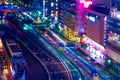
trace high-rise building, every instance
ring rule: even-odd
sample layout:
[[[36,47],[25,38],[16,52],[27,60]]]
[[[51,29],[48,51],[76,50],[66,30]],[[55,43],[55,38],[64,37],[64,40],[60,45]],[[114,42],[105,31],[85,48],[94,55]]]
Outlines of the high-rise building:
[[[119,34],[120,36],[119,26],[120,20],[119,22],[120,16],[120,14],[118,6],[119,5],[119,1],[117,0],[105,0],[107,1],[102,0],[98,1],[99,0],[93,0],[92,6],[91,4],[89,7],[90,8],[85,8],[84,11],[84,24],[83,28],[85,33],[88,38],[87,42],[88,41],[89,43],[88,44],[90,47],[90,43],[94,45],[94,46],[96,46],[89,51],[93,50],[93,53],[98,54],[97,50],[99,51],[100,49],[100,51],[104,50],[106,52],[104,53],[103,51],[104,56],[106,55],[110,57],[114,60],[118,62],[119,64],[120,62],[119,58],[120,56],[120,51],[119,47],[120,49],[119,42],[120,44],[119,38],[120,40]],[[92,43],[96,42],[95,43],[95,44]],[[94,49],[95,47],[95,51]]]
[[[120,10],[120,6],[119,8],[120,4],[120,0],[111,0],[111,7],[115,7],[119,10]]]
[[[49,8],[50,6],[49,7],[50,3],[49,1],[51,0],[43,0],[43,15],[44,19],[45,17],[49,17],[47,16],[51,14],[48,14],[49,11],[47,11],[51,9]]]
[[[82,33],[81,38],[82,44],[86,44],[88,47],[85,49],[88,50],[89,54],[88,55],[97,62],[101,64],[102,65],[103,65],[106,58],[105,46],[104,44],[105,40],[104,39],[104,35],[106,35],[104,25],[104,20],[106,15],[109,15],[109,10],[108,8],[103,6],[104,5],[103,3],[101,7],[101,4],[96,3],[98,2],[95,3],[95,0],[77,0],[80,2],[78,3],[77,1],[77,12],[78,10],[77,15],[77,23],[78,31],[81,35]],[[83,42],[82,37],[84,35],[85,35],[85,39]]]
[[[61,30],[64,32],[60,32],[65,34],[63,34],[67,39],[71,40],[75,40],[76,25],[76,0],[59,0],[59,11],[57,12],[59,12],[58,16],[58,20],[61,27]]]
[[[58,24],[58,17],[59,11],[59,7],[60,3],[59,5],[60,0],[51,0],[50,7],[50,16],[52,20],[53,25]]]
[[[51,1],[52,0],[34,0],[33,8],[34,7],[35,8],[42,9],[43,16],[44,18],[51,17],[49,16],[51,12],[50,13],[51,9],[51,5],[50,7]]]
[[[113,14],[111,16],[107,17],[106,21],[106,25],[105,25],[107,29],[106,31],[107,33],[106,37],[107,39],[107,44],[106,42],[107,46],[106,49],[108,53],[107,55],[117,62],[120,63],[120,58],[119,60],[120,56],[120,22],[119,18],[120,20],[119,14],[120,16],[120,12],[115,12],[117,13],[113,12]]]

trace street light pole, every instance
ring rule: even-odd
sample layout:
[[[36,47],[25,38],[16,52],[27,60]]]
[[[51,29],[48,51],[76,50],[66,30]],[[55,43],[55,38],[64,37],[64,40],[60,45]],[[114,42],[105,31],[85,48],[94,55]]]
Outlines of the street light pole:
[[[45,4],[45,0],[43,0],[43,18],[45,18],[45,13],[46,9]]]

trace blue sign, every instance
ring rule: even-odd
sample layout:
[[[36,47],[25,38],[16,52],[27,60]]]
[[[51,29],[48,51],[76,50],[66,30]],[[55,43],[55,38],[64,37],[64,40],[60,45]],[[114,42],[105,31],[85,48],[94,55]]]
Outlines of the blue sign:
[[[96,18],[92,16],[89,16],[88,19],[89,20],[93,22],[97,21],[96,20]]]

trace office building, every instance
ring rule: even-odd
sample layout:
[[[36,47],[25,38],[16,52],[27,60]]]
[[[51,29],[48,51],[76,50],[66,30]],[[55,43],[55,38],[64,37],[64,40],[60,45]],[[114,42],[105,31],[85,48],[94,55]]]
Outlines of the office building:
[[[120,16],[119,18],[120,12],[118,11],[112,13],[111,11],[111,14],[108,18],[107,16],[106,23],[108,24],[105,25],[107,29],[106,32],[107,32],[106,39],[107,37],[107,42],[106,45],[107,43],[106,51],[109,53],[107,55],[117,62],[120,63],[120,58],[119,60],[120,56]]]

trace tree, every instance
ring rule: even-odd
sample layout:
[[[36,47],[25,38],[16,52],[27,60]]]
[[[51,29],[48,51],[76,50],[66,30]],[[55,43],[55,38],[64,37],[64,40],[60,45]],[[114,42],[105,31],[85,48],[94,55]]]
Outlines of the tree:
[[[109,60],[105,60],[105,64],[104,62],[106,68],[109,68],[111,65],[111,60],[107,59]]]
[[[82,42],[81,46],[84,50],[85,49],[88,47],[87,44],[83,43]]]

